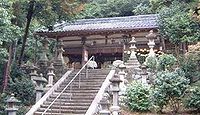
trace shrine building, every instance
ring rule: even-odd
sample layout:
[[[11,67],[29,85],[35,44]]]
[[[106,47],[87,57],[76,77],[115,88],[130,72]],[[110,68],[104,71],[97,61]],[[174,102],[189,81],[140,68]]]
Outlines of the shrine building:
[[[94,56],[97,63],[99,67],[103,67],[107,64],[109,64],[113,61],[118,59],[120,60],[124,60],[124,55],[129,52],[129,42],[133,36],[134,38],[135,36],[137,51],[140,54],[145,51],[149,52],[149,48],[147,44],[149,40],[145,37],[151,29],[156,34],[158,34],[158,14],[150,14],[148,15],[142,15],[122,17],[99,18],[91,19],[83,19],[77,20],[73,22],[65,22],[54,25],[51,29],[40,29],[34,32],[35,34],[41,37],[45,37],[49,39],[54,39],[58,41],[62,41],[64,45],[64,51],[63,56],[68,58],[70,64],[75,63],[80,65],[87,61],[89,57]],[[155,40],[155,45],[154,50],[157,52],[166,49],[166,41],[158,36]]]

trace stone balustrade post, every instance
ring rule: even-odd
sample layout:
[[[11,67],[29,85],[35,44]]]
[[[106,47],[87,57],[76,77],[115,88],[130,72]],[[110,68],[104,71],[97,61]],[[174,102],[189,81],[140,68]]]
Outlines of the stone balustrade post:
[[[109,106],[110,102],[109,101],[109,94],[108,93],[104,93],[103,97],[99,104],[101,105],[101,110],[99,111],[100,115],[110,115]]]
[[[48,78],[48,82],[47,87],[49,87],[49,88],[53,86],[53,82],[54,78],[55,77],[53,64],[51,64],[49,68],[48,66],[48,73],[47,74]]]
[[[16,105],[16,104],[20,102],[20,101],[15,98],[13,93],[12,95],[11,93],[11,97],[6,100],[7,104],[7,108],[5,110],[7,111],[7,115],[16,115],[16,114],[18,110],[18,109]]]
[[[120,82],[122,82],[119,76],[120,75],[115,74],[110,80],[111,84],[112,85],[111,90],[113,94],[113,104],[110,109],[111,109],[112,115],[119,115],[120,110],[119,103],[119,90],[120,92],[119,86]]]
[[[125,80],[126,82],[125,77],[126,73],[125,72],[126,66],[124,64],[120,64],[119,67],[120,70],[118,74],[119,74],[120,78],[121,82],[122,81],[119,86],[120,90],[119,94],[120,92],[120,95],[124,95],[126,90]]]
[[[156,35],[153,31],[152,29],[147,36],[146,34],[146,37],[149,41],[148,45],[150,49],[150,51],[148,55],[148,57],[152,56],[153,58],[155,55],[155,53],[153,49],[155,45],[154,39],[155,40],[157,36]]]
[[[142,78],[142,81],[141,79],[142,84],[148,84],[147,81],[147,76],[148,76],[146,64],[145,66],[144,64],[140,66],[141,70],[142,70],[141,74]]]

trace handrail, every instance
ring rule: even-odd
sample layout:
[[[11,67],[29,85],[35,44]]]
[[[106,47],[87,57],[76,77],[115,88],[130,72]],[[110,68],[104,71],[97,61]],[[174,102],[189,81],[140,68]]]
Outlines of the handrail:
[[[94,57],[93,55],[91,58],[90,56],[90,58],[83,66],[72,79],[65,87],[58,95],[51,103],[45,110],[42,114],[43,115],[45,114],[54,103],[63,93],[74,80],[81,72],[87,65],[89,62],[90,61],[95,58]],[[80,83],[79,86],[80,88]]]

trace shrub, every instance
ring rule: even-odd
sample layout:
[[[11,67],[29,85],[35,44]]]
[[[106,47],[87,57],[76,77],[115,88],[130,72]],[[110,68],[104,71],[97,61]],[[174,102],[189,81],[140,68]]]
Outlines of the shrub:
[[[198,87],[191,87],[193,88],[189,91],[191,91],[189,95],[186,99],[186,103],[185,104],[187,108],[195,109],[200,112],[200,88]]]
[[[128,87],[126,91],[126,104],[132,112],[133,111],[141,111],[141,112],[145,111],[149,111],[150,104],[149,97],[149,88],[146,86],[142,84],[137,82],[132,82],[134,83],[131,83]]]
[[[152,70],[156,70],[157,66],[157,60],[158,62],[157,57],[149,56],[151,57],[147,57],[145,63],[146,66]]]
[[[160,67],[157,67],[161,70],[165,70],[168,69],[168,70],[172,68],[172,67],[176,62],[177,61],[175,57],[171,54],[162,54],[164,55],[159,56],[158,62],[158,66]]]
[[[154,89],[152,93],[152,97],[153,101],[152,100],[154,107],[155,107],[160,111],[162,111],[163,107],[169,105],[173,112],[178,112],[179,106],[181,99],[184,95],[189,83],[189,80],[185,78],[184,73],[179,69],[175,70],[177,71],[171,72],[167,71],[159,72],[157,73],[157,77],[155,81]]]
[[[33,103],[35,99],[34,85],[32,81],[24,76],[25,77],[19,78],[21,79],[16,79],[12,81],[10,79],[10,82],[8,88],[8,92],[10,93],[14,93],[15,95],[21,102],[22,103],[25,105],[29,105],[33,104]]]

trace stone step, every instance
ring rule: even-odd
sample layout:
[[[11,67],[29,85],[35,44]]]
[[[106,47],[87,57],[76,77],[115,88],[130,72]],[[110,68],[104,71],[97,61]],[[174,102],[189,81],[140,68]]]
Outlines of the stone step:
[[[74,103],[76,102],[72,103],[60,102],[54,102],[55,105],[70,106],[88,106],[92,103],[87,102],[83,103]],[[52,103],[50,102],[44,102],[43,105],[50,105]]]
[[[67,102],[71,103],[69,102],[73,101],[71,102],[76,101],[76,103],[84,102],[89,101],[87,102],[91,101],[90,102],[95,98],[86,98],[88,97],[80,98],[72,97],[70,101],[70,98],[60,98],[62,99],[58,98],[59,99],[55,100],[55,98],[52,98],[50,97],[45,101],[47,102],[48,101],[53,102],[54,100],[57,102]]]
[[[63,95],[59,96],[59,100],[60,98],[63,99],[69,99],[71,96],[72,100],[74,97],[74,99],[79,98],[85,99],[88,98],[86,99],[90,98],[91,99],[95,97],[96,96],[84,95],[86,96],[78,95],[73,95],[73,94],[70,96]],[[52,95],[48,98],[56,98],[58,96],[56,95]]]
[[[90,107],[88,105],[86,106],[67,106],[57,105],[53,105],[49,108],[54,109],[63,109],[68,110],[66,109],[71,110],[73,109],[74,110],[86,110]],[[43,109],[48,108],[49,105],[41,105],[40,109],[41,108],[45,108]]]
[[[86,88],[95,87],[99,87],[100,89],[101,85],[102,84],[98,84],[92,85],[86,84],[82,86],[80,86]],[[79,87],[77,82],[75,85],[73,82],[71,87],[79,88],[77,87]],[[62,84],[60,87],[65,87],[66,85],[67,84]],[[62,89],[63,88],[61,88],[61,89]]]
[[[83,91],[77,90],[71,90],[71,93],[95,93],[99,91],[93,90],[81,90]],[[63,90],[60,89],[58,89],[54,91],[57,93],[59,93]],[[69,90],[65,90],[64,92],[66,93],[70,93]]]
[[[87,110],[81,110],[77,108],[78,109],[72,110],[74,109],[60,109],[62,110],[58,109],[54,109],[50,110],[50,109],[46,112],[51,113],[52,112],[52,115],[55,115],[53,113],[60,113],[61,111],[62,115],[64,114],[68,114],[66,115],[71,114],[81,114],[86,113]],[[44,108],[39,108],[37,112],[43,112],[47,109]]]
[[[64,115],[61,113],[52,113],[48,112],[43,115]],[[34,115],[41,115],[43,113],[41,112],[35,112]],[[76,113],[73,114],[67,113],[67,115],[86,115],[84,114],[74,114]]]
[[[79,101],[72,99],[73,100],[67,99],[68,100],[64,99],[58,99],[60,100],[56,100],[55,102],[62,103],[90,103],[94,100],[77,100]],[[55,100],[51,98],[47,99],[44,103],[49,102],[53,102]]]

